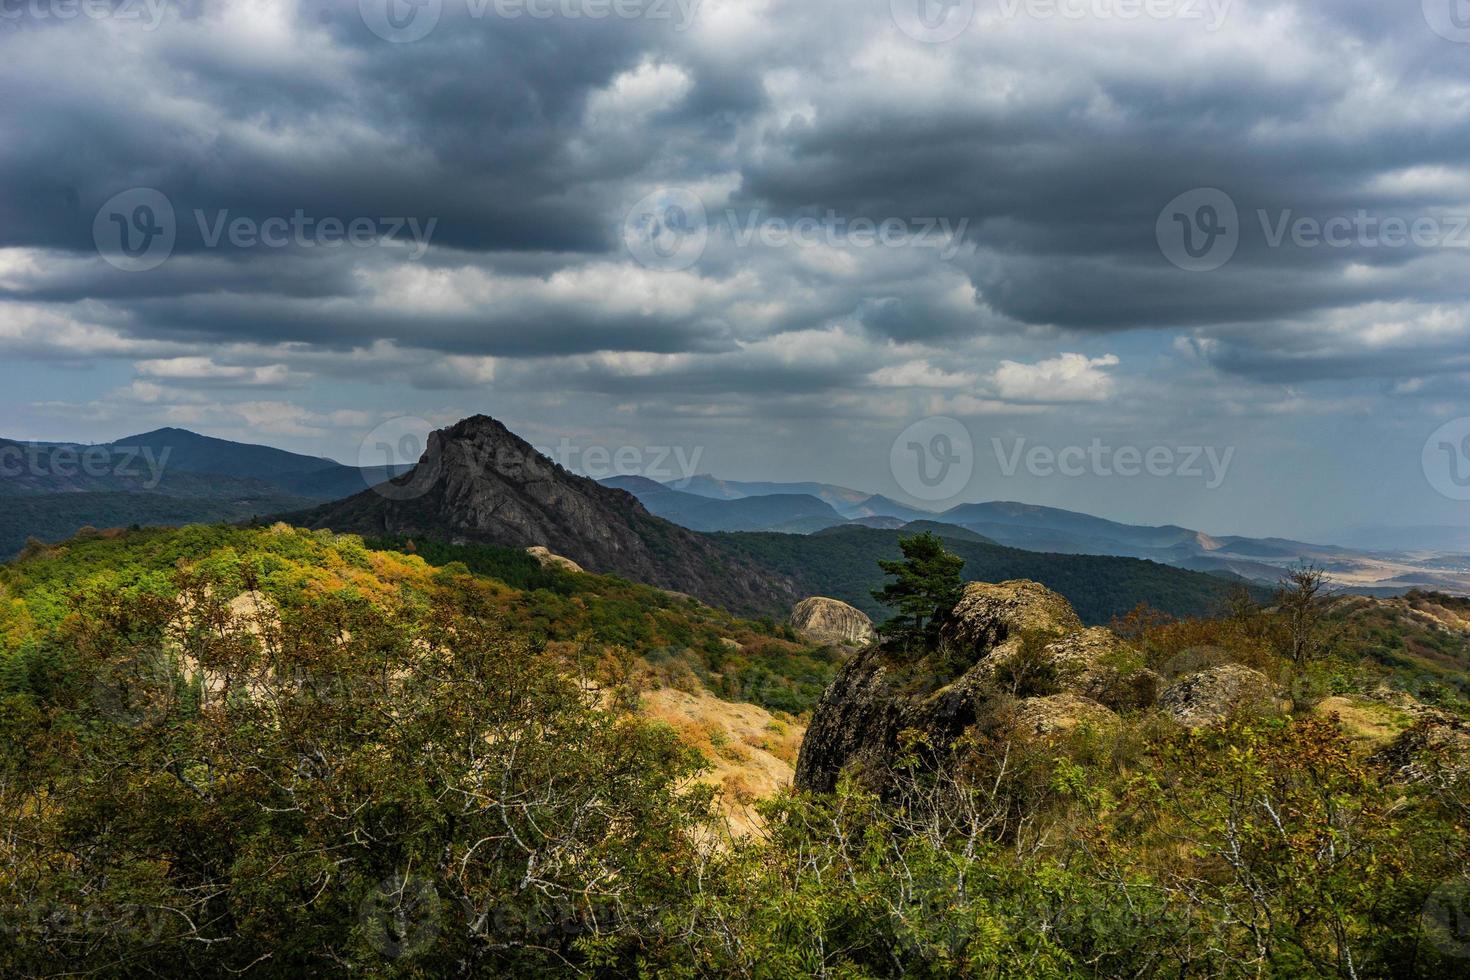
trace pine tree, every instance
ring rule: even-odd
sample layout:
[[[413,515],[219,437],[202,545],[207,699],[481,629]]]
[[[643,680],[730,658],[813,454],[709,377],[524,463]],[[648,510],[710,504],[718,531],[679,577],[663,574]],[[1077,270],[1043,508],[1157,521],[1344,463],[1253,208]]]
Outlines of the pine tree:
[[[878,564],[884,573],[896,579],[872,594],[876,600],[896,610],[896,615],[879,627],[879,632],[904,651],[930,643],[934,638],[930,635],[939,621],[952,610],[959,600],[963,586],[960,574],[965,560],[947,551],[938,537],[927,532],[915,537],[901,539],[900,544],[904,557],[900,560],[880,560]]]

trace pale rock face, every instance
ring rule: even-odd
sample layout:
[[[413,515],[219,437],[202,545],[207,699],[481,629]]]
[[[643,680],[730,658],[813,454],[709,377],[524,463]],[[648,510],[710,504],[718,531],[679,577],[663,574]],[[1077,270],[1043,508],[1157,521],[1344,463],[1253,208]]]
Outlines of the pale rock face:
[[[1029,631],[1051,631],[1064,634],[1083,630],[1083,625],[1065,598],[1037,583],[1028,581],[1012,581],[999,584],[969,583],[947,624],[942,627],[940,636],[942,644],[988,651],[1009,639]]]
[[[1122,702],[1137,704],[1153,703],[1162,687],[1161,679],[1152,669],[1131,666],[1136,656],[1126,643],[1108,629],[1093,627],[1067,636],[1047,646],[1045,652],[1055,666],[1062,688],[1115,708]]]
[[[585,571],[580,565],[568,558],[552,553],[549,549],[539,546],[534,546],[526,549],[527,553],[536,560],[544,568],[556,568],[573,573],[581,573]]]
[[[795,605],[790,618],[791,625],[802,637],[810,642],[841,646],[866,647],[877,637],[872,622],[864,613],[849,604],[825,597],[812,597]]]
[[[1084,726],[1099,732],[1114,729],[1120,724],[1120,719],[1114,712],[1092,700],[1068,692],[1057,695],[1024,699],[1017,708],[1014,730],[1017,734],[1042,737],[1065,733]]]
[[[1276,692],[1270,680],[1259,672],[1237,664],[1225,664],[1183,678],[1164,691],[1159,700],[1160,706],[1179,723],[1190,728],[1201,728],[1220,722],[1237,710],[1269,710],[1276,706]]]

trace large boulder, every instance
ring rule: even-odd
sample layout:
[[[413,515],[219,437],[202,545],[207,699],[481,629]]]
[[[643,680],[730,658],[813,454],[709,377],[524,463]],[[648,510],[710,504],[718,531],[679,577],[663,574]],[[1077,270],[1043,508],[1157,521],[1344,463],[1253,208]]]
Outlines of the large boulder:
[[[1069,732],[1081,727],[1102,731],[1116,728],[1121,721],[1114,712],[1090,699],[1066,692],[1060,694],[1024,699],[1018,704],[1012,730],[1023,736],[1045,737]]]
[[[1082,630],[1083,625],[1065,598],[1037,583],[1023,580],[998,584],[972,583],[967,586],[953,613],[941,628],[941,644],[952,649],[968,649],[982,655],[1000,645],[1027,632],[1064,634]]]
[[[1452,714],[1421,706],[1414,724],[1373,757],[1375,761],[1389,771],[1393,778],[1407,782],[1418,782],[1437,772],[1450,771],[1459,773],[1461,778],[1470,771],[1470,722]]]
[[[845,772],[873,787],[883,789],[898,753],[901,734],[912,729],[935,753],[944,753],[976,721],[984,707],[999,695],[997,665],[1083,630],[1082,624],[1064,598],[1033,582],[1017,581],[999,584],[971,583],[953,613],[941,625],[939,650],[917,659],[876,645],[863,651],[844,667],[817,705],[797,762],[796,787],[813,792],[830,792]],[[1112,713],[1075,691],[1071,701],[1033,705],[1029,716],[1022,701],[1022,717],[1032,717],[1032,727],[1050,731],[1067,727],[1062,717],[1100,721]],[[1057,691],[1044,691],[1039,697],[1055,695]]]
[[[1165,690],[1159,699],[1160,706],[1179,723],[1189,728],[1201,728],[1220,722],[1236,711],[1266,711],[1276,707],[1276,691],[1269,679],[1258,671],[1236,664],[1225,664],[1184,677]]]
[[[582,573],[586,571],[577,563],[568,558],[554,553],[542,546],[534,546],[526,549],[526,552],[544,568],[551,568],[573,573]]]
[[[869,617],[849,604],[827,597],[811,597],[797,604],[791,612],[790,624],[797,633],[809,642],[840,646],[865,647],[877,637]]]
[[[1145,707],[1155,703],[1163,683],[1158,674],[1144,666],[1142,656],[1109,629],[1095,627],[1070,634],[1047,645],[1044,652],[1054,667],[1059,684],[1064,690],[1075,692],[1116,710]]]

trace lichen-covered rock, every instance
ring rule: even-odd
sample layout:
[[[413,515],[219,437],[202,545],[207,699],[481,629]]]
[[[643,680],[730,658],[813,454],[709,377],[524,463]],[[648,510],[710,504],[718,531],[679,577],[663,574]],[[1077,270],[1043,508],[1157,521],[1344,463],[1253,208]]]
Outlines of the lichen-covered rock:
[[[1276,691],[1266,676],[1255,670],[1236,664],[1226,664],[1185,677],[1168,688],[1159,698],[1159,705],[1179,723],[1191,728],[1205,727],[1222,721],[1236,710],[1269,710],[1276,705]]]
[[[1008,640],[1027,632],[1053,632],[1064,634],[1082,630],[1083,625],[1065,598],[1037,583],[1028,581],[1011,581],[1000,584],[969,583],[953,613],[941,628],[940,639],[944,646],[986,653]]]
[[[1060,638],[1082,630],[1081,621],[1062,597],[1033,582],[1015,581],[999,584],[971,583],[953,613],[940,627],[940,650],[917,661],[877,645],[862,651],[841,670],[816,707],[797,764],[796,787],[805,791],[830,792],[846,771],[872,787],[881,789],[892,771],[903,731],[918,731],[932,751],[942,754],[973,724],[996,693],[996,663],[1018,655],[1029,635]],[[1080,717],[1082,696],[1074,695],[1073,710]],[[1095,718],[1103,717],[1089,707],[1086,713]]]
[[[1388,770],[1396,780],[1416,783],[1435,769],[1444,768],[1465,772],[1470,769],[1470,721],[1444,712],[1428,709],[1419,714],[1414,725],[1400,735],[1389,745],[1373,757],[1374,761]]]
[[[549,549],[539,546],[534,546],[526,549],[527,554],[534,558],[543,568],[554,568],[573,573],[581,573],[585,571],[580,565],[568,558],[552,553]]]
[[[1046,646],[1045,653],[1056,670],[1058,683],[1064,691],[1078,694],[1116,710],[1144,707],[1155,702],[1162,686],[1160,676],[1143,665],[1141,656],[1109,629],[1094,627],[1070,634]]]
[[[858,647],[868,646],[876,637],[872,622],[867,615],[847,603],[824,597],[811,597],[795,605],[790,617],[791,625],[801,637],[813,643]]]
[[[1043,737],[1068,732],[1084,726],[1100,731],[1116,728],[1121,723],[1117,714],[1093,700],[1070,693],[1063,693],[1051,696],[1026,698],[1017,706],[1013,728],[1020,735]]]

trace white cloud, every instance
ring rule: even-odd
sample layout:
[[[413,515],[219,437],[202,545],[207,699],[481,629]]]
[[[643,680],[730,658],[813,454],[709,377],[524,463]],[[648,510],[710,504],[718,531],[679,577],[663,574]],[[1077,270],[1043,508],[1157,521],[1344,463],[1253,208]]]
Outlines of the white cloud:
[[[1004,360],[990,378],[1000,398],[1022,402],[1046,403],[1095,402],[1109,398],[1114,392],[1114,379],[1104,370],[1119,365],[1119,358],[1111,354],[1093,359],[1076,353],[1064,353],[1058,357],[1031,364]]]

